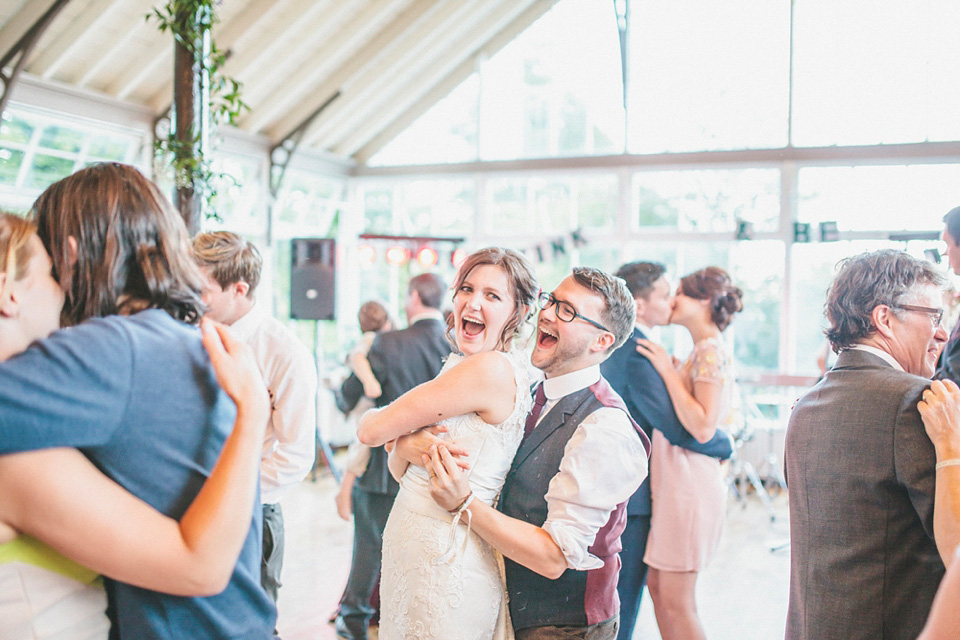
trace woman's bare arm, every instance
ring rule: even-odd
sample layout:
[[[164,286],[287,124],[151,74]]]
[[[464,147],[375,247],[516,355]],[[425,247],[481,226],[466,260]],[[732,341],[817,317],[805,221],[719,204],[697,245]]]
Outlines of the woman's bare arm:
[[[936,477],[934,503],[934,538],[943,562],[947,567],[954,561],[955,551],[960,544],[960,467],[953,463],[960,459],[960,388],[951,380],[936,380],[931,383],[931,387],[923,392],[922,399],[918,404],[918,409],[924,424],[926,433],[934,445],[937,463],[950,462],[935,470]]]
[[[177,595],[211,595],[224,590],[250,527],[255,500],[263,433],[269,414],[269,400],[251,351],[220,328],[204,323],[204,340],[222,387],[238,404],[237,420],[213,471],[179,523],[152,508],[103,475],[78,451],[71,449],[52,449],[0,457],[0,518],[20,530],[31,534],[84,566],[129,584]]]
[[[498,424],[508,418],[515,405],[517,392],[514,372],[508,360],[498,352],[483,352],[466,358],[437,377],[412,389],[386,407],[367,411],[359,422],[358,439],[366,445],[377,446],[449,417],[475,412],[488,424]]]
[[[648,358],[662,378],[678,418],[681,423],[698,442],[704,443],[709,441],[716,431],[719,415],[721,396],[721,385],[706,381],[693,381],[692,393],[680,374],[674,366],[670,357],[662,346],[647,340],[638,340],[637,351]]]

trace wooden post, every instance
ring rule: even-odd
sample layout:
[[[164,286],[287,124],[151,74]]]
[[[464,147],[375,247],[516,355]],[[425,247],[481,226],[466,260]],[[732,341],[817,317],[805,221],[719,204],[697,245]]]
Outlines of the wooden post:
[[[186,12],[177,16],[177,20],[192,21],[195,25],[193,29],[187,28],[186,32],[195,31],[198,35],[192,50],[179,41],[175,41],[174,70],[174,94],[172,116],[175,139],[173,151],[175,171],[176,191],[175,203],[191,234],[198,232],[207,205],[203,195],[207,190],[205,186],[194,183],[198,178],[195,170],[205,158],[208,148],[208,136],[211,125],[208,63],[211,46],[210,26],[205,26],[197,12]]]

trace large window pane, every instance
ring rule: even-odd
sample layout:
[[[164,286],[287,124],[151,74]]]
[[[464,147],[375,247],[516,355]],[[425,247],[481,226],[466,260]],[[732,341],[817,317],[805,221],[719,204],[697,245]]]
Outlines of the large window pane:
[[[487,183],[487,232],[496,235],[510,234],[525,235],[534,234],[547,237],[567,234],[580,227],[590,232],[610,232],[615,228],[618,187],[617,177],[613,175],[586,175],[582,177],[514,177],[492,178]]]
[[[300,170],[289,170],[276,200],[273,234],[275,238],[312,237],[333,237],[336,233],[336,225],[342,205],[344,184],[342,180],[323,176]],[[262,192],[263,186],[257,184],[251,198]],[[253,171],[254,167],[250,166],[246,170]]]
[[[575,226],[586,230],[588,234],[610,232],[615,231],[616,223],[619,188],[619,181],[616,175],[603,175],[594,177],[585,177],[575,180],[574,185],[576,197],[576,204],[577,220]]]
[[[793,142],[798,145],[871,144],[960,139],[960,120],[957,116],[960,93],[960,6],[955,0],[927,0],[906,3],[899,0],[797,0],[795,13]]]
[[[773,371],[779,370],[780,315],[783,285],[784,245],[779,241],[738,242],[732,245],[730,272],[732,281],[743,290],[743,311],[735,315],[729,331],[735,331],[735,356],[742,369]]]
[[[3,113],[2,122],[0,125],[0,142],[10,142],[24,144],[29,142],[33,133],[34,125],[26,119],[17,114],[7,111]]]
[[[475,73],[447,96],[441,100],[369,160],[370,166],[466,162],[476,160],[478,156],[477,129],[479,92],[480,84],[478,74]]]
[[[806,168],[799,171],[798,221],[816,224],[826,221],[835,221],[840,230],[860,231],[877,230],[924,230],[939,231],[942,227],[942,216],[960,202],[960,165],[914,165],[910,166],[881,166]]]
[[[753,223],[755,231],[772,231],[777,229],[779,217],[779,171],[763,169],[735,170],[645,171],[634,174],[633,185],[635,208],[634,224],[639,228],[656,227],[676,228],[681,231],[719,232],[736,230],[738,220]]]
[[[631,4],[630,26],[629,151],[638,153],[782,147],[787,143],[789,55],[789,1],[741,0],[737,2],[648,0]]]
[[[125,162],[129,155],[133,140],[128,137],[121,137],[105,135],[96,135],[91,140],[87,155],[98,160],[107,161]]]
[[[87,133],[65,126],[47,126],[44,130],[39,143],[41,147],[60,151],[73,152],[80,151]]]
[[[471,234],[473,230],[474,208],[474,181],[465,179],[423,179],[380,184],[372,182],[364,184],[359,194],[364,204],[365,233],[410,236],[420,236],[457,237]]]
[[[5,149],[0,149],[0,183],[16,187],[17,179],[22,161],[24,156],[24,152],[15,150]]]
[[[215,184],[216,194],[212,202],[212,209],[220,218],[222,222],[207,220],[203,221],[203,227],[223,228],[257,240],[265,237],[267,232],[266,188],[260,176],[258,162],[252,158],[218,155],[213,162],[213,171],[218,174]]]
[[[72,173],[74,166],[74,160],[61,157],[43,154],[36,154],[34,158],[25,186],[32,188],[42,189]]]
[[[481,159],[506,159],[620,153],[624,147],[621,66],[614,3],[591,0],[561,0],[557,5],[484,65],[481,101],[480,148]]]

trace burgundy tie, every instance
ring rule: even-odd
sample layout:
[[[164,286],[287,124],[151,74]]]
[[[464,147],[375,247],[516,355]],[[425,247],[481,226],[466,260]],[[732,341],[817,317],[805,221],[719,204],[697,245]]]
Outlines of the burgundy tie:
[[[538,387],[534,397],[534,404],[532,409],[526,420],[523,439],[526,440],[534,429],[541,414],[543,408],[546,402],[546,398],[542,383]]]

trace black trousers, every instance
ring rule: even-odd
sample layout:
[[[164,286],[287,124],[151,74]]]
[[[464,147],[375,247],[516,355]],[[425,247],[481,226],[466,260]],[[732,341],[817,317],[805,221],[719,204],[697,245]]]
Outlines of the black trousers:
[[[374,611],[370,603],[371,596],[379,578],[381,563],[383,533],[395,496],[390,494],[373,493],[354,487],[353,493],[354,519],[354,532],[352,562],[347,584],[340,607],[340,616],[342,623],[339,630],[346,632],[352,640],[367,640],[367,628]]]
[[[652,518],[648,515],[627,516],[627,524],[621,536],[622,550],[620,554],[621,563],[617,589],[620,602],[620,624],[617,640],[630,640],[633,636],[635,626],[648,573],[648,567],[643,561]]]

